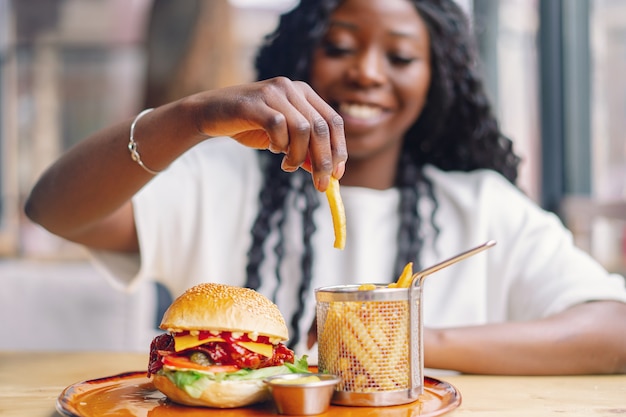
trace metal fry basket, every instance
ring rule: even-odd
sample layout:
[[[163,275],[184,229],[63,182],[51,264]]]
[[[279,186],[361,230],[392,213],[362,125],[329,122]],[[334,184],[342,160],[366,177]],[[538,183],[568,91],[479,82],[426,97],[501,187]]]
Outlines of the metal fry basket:
[[[319,357],[318,366],[320,371],[338,375],[342,378],[331,401],[335,404],[361,406],[381,406],[405,404],[416,401],[423,390],[423,355],[421,305],[421,286],[412,284],[410,288],[388,288],[386,284],[378,284],[374,290],[360,290],[358,285],[333,286],[316,289],[316,307]]]

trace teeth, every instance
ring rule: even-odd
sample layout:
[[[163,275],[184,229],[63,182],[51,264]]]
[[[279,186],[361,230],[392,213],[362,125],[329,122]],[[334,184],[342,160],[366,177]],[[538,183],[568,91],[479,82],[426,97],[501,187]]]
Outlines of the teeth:
[[[363,104],[351,104],[343,103],[338,107],[341,113],[351,117],[365,119],[369,119],[377,117],[382,113],[382,109],[379,107]]]

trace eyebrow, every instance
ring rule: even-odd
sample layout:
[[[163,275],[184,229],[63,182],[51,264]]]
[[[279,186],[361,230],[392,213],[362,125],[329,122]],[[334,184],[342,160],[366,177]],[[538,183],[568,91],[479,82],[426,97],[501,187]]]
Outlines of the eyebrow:
[[[356,31],[359,27],[355,24],[343,21],[335,20],[331,20],[329,24],[329,28],[334,27],[341,27],[352,31]],[[414,39],[416,40],[420,40],[420,36],[418,34],[400,31],[393,30],[388,32],[391,35],[395,37],[408,38]]]

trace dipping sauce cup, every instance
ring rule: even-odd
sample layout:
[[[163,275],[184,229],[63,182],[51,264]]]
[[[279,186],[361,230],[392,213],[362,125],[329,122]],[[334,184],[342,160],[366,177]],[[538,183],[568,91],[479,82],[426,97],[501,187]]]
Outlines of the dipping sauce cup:
[[[324,413],[328,408],[336,386],[340,382],[340,378],[334,375],[318,373],[303,373],[301,374],[292,374],[278,375],[266,378],[264,381],[268,386],[276,407],[279,414],[288,415],[314,415]]]

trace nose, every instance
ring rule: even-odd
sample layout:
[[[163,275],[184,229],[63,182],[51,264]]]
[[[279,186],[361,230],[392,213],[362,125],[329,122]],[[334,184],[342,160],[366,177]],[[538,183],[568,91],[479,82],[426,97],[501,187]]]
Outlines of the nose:
[[[375,48],[369,48],[355,55],[348,72],[348,78],[351,82],[364,87],[369,87],[382,85],[386,79],[386,66],[384,54],[379,51]]]

